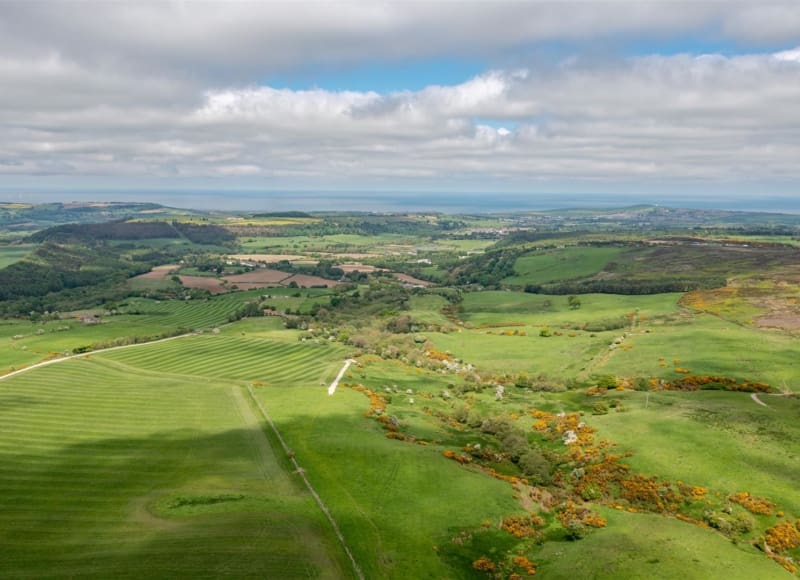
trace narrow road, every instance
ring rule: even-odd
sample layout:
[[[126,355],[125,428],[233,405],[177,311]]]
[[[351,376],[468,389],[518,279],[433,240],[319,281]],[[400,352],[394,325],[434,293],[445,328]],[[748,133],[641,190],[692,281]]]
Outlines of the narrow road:
[[[758,393],[751,393],[750,398],[756,403],[762,406],[769,408],[769,405],[766,404],[762,401],[760,399],[757,394]]]
[[[344,365],[334,380],[328,388],[328,392],[329,396],[334,394],[339,383],[350,366],[350,365],[355,363],[356,361],[352,359],[347,359],[344,364]]]
[[[91,355],[124,349],[155,344],[196,335],[196,332],[189,333],[146,342],[141,342],[132,344],[106,348],[62,357],[44,361],[10,372],[0,376],[0,381],[4,380],[13,376],[20,374],[39,368],[73,359],[86,357]]]

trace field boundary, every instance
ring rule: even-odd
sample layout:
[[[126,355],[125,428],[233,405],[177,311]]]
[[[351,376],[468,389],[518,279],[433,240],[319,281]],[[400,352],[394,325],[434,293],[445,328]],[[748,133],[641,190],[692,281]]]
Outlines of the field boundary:
[[[356,561],[338,525],[331,512],[313,487],[288,446],[268,414],[260,402],[255,395],[251,386],[247,384],[247,389],[253,401],[272,430],[295,469],[300,476],[321,510],[326,516],[351,563],[355,573],[360,580],[365,580],[365,577],[360,567]]]

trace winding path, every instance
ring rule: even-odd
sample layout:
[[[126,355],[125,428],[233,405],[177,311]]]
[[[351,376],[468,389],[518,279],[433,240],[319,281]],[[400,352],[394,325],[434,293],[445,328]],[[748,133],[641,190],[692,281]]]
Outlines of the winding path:
[[[757,394],[758,393],[751,393],[750,398],[756,403],[760,405],[765,407],[770,408],[769,405],[766,404],[762,401],[760,399]]]

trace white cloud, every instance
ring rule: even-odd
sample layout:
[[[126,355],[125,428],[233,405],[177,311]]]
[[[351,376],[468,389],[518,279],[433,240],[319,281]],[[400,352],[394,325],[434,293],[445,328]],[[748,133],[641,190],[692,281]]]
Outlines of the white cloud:
[[[511,66],[492,69],[463,83],[383,94],[369,91],[290,90],[260,85],[260,76],[296,67],[463,54],[506,56],[520,45],[559,39],[580,42],[582,35],[598,41],[715,29],[730,38],[756,42],[780,39],[799,31],[796,4],[775,3],[746,30],[742,19],[753,13],[745,3],[709,2],[676,5],[666,2],[365,3],[88,3],[4,3],[0,31],[0,183],[16,175],[107,176],[121,181],[140,177],[232,179],[244,183],[327,188],[360,184],[446,184],[490,182],[497,188],[569,181],[605,188],[650,180],[679,184],[792,181],[800,178],[800,111],[800,49],[728,57],[719,55],[648,56],[628,59],[575,57],[551,64],[517,57]]]

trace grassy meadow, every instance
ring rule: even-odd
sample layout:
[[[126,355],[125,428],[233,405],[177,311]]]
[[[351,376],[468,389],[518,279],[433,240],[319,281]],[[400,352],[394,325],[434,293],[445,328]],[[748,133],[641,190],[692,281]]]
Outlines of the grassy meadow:
[[[0,440],[0,534],[3,538],[2,565],[6,577],[117,577],[232,576],[348,578],[351,571],[328,526],[312,499],[276,453],[240,382],[201,374],[192,363],[206,360],[207,351],[195,347],[191,338],[175,340],[176,350],[165,353],[156,345],[117,352],[117,358],[100,355],[68,361],[7,379],[0,384],[0,413],[4,427]],[[298,375],[319,372],[319,357],[290,362]],[[155,362],[160,356],[177,357],[190,362],[184,369],[167,368]],[[283,367],[286,361],[261,353],[261,365]],[[223,358],[236,359],[235,349]]]
[[[22,259],[32,251],[36,246],[32,244],[15,244],[11,245],[7,244],[0,244],[0,268],[3,268]]]
[[[569,247],[561,249],[541,251],[524,255],[517,259],[514,265],[514,275],[502,280],[507,284],[513,286],[523,286],[527,284],[540,284],[562,280],[590,276],[599,272],[610,262],[614,261],[621,252],[621,248],[611,247]]]
[[[598,428],[601,436],[618,443],[621,449],[633,451],[633,455],[628,461],[634,468],[645,473],[655,473],[672,480],[680,480],[707,487],[725,495],[746,491],[758,496],[768,498],[790,514],[800,517],[800,497],[795,489],[800,477],[800,426],[796,420],[800,409],[798,399],[760,394],[760,399],[767,407],[757,404],[747,393],[701,392],[693,393],[658,392],[649,394],[633,392],[610,393],[604,397],[618,399],[623,402],[627,412],[590,417],[589,422]]]

